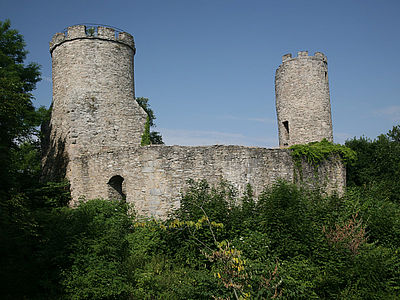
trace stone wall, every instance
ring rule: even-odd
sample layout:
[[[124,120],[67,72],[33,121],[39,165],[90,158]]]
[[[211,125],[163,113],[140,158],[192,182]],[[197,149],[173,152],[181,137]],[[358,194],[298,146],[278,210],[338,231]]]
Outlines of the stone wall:
[[[275,83],[276,97],[276,107],[278,120],[279,138],[279,142],[281,147],[297,144],[303,144],[315,141],[320,141],[325,138],[329,141],[333,141],[333,137],[328,77],[327,60],[324,54],[320,52],[316,52],[314,56],[308,56],[308,52],[304,51],[298,53],[298,57],[292,58],[291,54],[283,55],[282,63],[276,71]]]
[[[57,33],[50,43],[50,50],[52,57],[53,98],[51,119],[48,129],[50,138],[45,149],[44,160],[43,164],[46,175],[51,177],[61,171],[54,167],[61,156],[65,160],[69,160],[73,156],[104,148],[134,146],[140,145],[141,140],[147,115],[135,100],[134,79],[134,60],[135,48],[133,37],[129,34],[121,32],[117,34],[114,29],[99,26],[95,32],[88,32],[84,25],[68,27],[67,33]]]
[[[287,149],[269,149],[253,147],[233,146],[205,146],[197,147],[152,145],[154,146],[121,148],[99,152],[95,154],[77,156],[71,160],[67,176],[71,182],[72,194],[75,205],[81,196],[87,199],[98,198],[112,198],[119,197],[114,188],[109,183],[111,178],[123,178],[121,189],[128,203],[133,203],[139,214],[164,218],[173,207],[178,207],[181,194],[187,186],[187,179],[201,180],[205,179],[211,184],[217,184],[222,180],[226,180],[235,186],[241,195],[244,192],[247,184],[251,184],[257,197],[265,187],[270,186],[280,178],[290,182],[299,182],[301,176],[293,174],[298,172]],[[303,183],[309,187],[321,189],[330,193],[334,192],[343,193],[345,185],[345,168],[339,159],[332,158],[316,170],[312,167],[303,162],[302,171]]]

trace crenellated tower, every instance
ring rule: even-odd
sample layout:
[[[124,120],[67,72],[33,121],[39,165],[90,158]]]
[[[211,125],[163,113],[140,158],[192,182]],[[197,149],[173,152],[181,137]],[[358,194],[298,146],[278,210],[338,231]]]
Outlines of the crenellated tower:
[[[309,56],[307,51],[298,52],[298,56],[293,58],[291,54],[287,54],[282,57],[282,63],[276,71],[275,82],[276,102],[276,106],[279,134],[279,143],[280,147],[284,147],[316,141],[320,141],[325,138],[329,141],[333,141],[333,136],[329,90],[327,62],[326,56],[320,52],[316,52],[313,56]]]
[[[104,26],[87,27],[83,25],[70,26],[65,32],[55,34],[50,43],[50,51],[52,59],[53,97],[51,119],[48,130],[49,134],[44,162],[44,170],[47,175],[64,175],[66,166],[72,156],[109,149],[140,145],[146,119],[146,114],[135,100],[134,75],[134,65],[135,45],[132,35]]]

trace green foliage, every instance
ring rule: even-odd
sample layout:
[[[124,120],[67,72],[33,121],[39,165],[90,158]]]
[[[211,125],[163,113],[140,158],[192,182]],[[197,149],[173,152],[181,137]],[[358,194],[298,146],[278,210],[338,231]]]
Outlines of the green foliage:
[[[377,198],[382,199],[389,199],[393,202],[400,204],[400,181],[397,179],[400,178],[400,138],[399,140],[400,125],[397,125],[385,135],[380,135],[374,140],[370,140],[366,138],[362,137],[358,139],[355,138],[346,142],[346,146],[357,152],[357,159],[354,164],[348,166],[347,186],[358,186],[366,189]]]
[[[149,98],[139,97],[136,100],[140,107],[147,113],[147,117],[145,125],[144,132],[142,136],[141,145],[143,146],[153,144],[164,144],[162,140],[162,137],[160,133],[155,131],[150,131],[151,126],[152,127],[156,127],[154,121],[156,118],[153,111],[150,107],[149,102],[148,104]]]
[[[44,268],[40,249],[45,239],[43,235],[43,226],[51,208],[46,198],[56,206],[66,202],[70,197],[67,183],[51,183],[43,184],[39,182],[41,170],[40,165],[40,135],[38,127],[49,113],[45,108],[35,109],[32,103],[33,98],[30,93],[40,79],[39,67],[36,63],[23,64],[27,54],[23,37],[16,30],[11,29],[10,21],[0,22],[0,162],[1,166],[0,175],[1,179],[0,188],[0,263],[0,287],[2,298],[9,299],[35,298],[40,290],[39,286],[46,290],[45,284],[42,284],[43,272],[49,268]]]
[[[191,186],[183,196],[181,207],[166,221],[140,220],[131,215],[132,208],[123,203],[103,200],[94,200],[82,203],[76,209],[54,207],[59,202],[43,201],[49,204],[33,210],[25,205],[27,198],[13,199],[14,211],[5,214],[14,225],[0,235],[13,237],[5,244],[13,248],[15,255],[8,265],[3,261],[3,269],[11,273],[2,277],[14,289],[23,280],[29,279],[31,284],[18,295],[30,295],[29,298],[44,298],[40,291],[51,298],[92,299],[114,298],[151,299],[254,299],[273,298],[308,299],[312,298],[383,299],[399,297],[400,261],[398,253],[400,246],[399,205],[382,200],[377,203],[366,191],[353,188],[342,198],[321,196],[317,193],[300,190],[294,185],[282,182],[264,191],[256,201],[249,186],[245,196],[239,199],[234,189],[227,182],[211,188],[205,181],[197,182],[191,181]],[[14,266],[25,266],[26,273],[13,273]],[[22,260],[21,256],[32,252],[31,260]]]
[[[338,155],[345,164],[351,163],[356,157],[356,153],[348,147],[330,142],[324,139],[320,142],[312,142],[307,144],[301,145],[294,145],[290,147],[291,151],[291,155],[294,160],[297,164],[301,164],[302,159],[305,159],[310,165],[317,166],[325,160],[334,155]]]
[[[10,176],[13,180],[11,186],[14,192],[19,192],[25,189],[31,188],[36,185],[39,180],[41,173],[41,157],[40,148],[37,142],[25,142],[10,149]]]
[[[143,134],[141,140],[141,146],[151,145],[150,134],[150,125],[149,116],[147,116],[147,117]]]
[[[313,233],[312,231],[311,220],[307,218],[307,213],[308,205],[306,196],[294,186],[283,182],[274,188],[263,193],[259,198],[256,208],[256,212],[258,227],[263,232],[268,232],[268,238],[270,242],[269,246],[279,257],[284,258],[295,255],[308,253],[310,250],[308,246]]]
[[[155,126],[154,121],[156,118],[153,111],[150,107],[149,102],[148,104],[149,99],[144,97],[137,97],[136,100],[140,107],[145,111],[148,116],[150,126]]]
[[[0,176],[2,179],[0,185],[0,196],[6,197],[8,193],[8,188],[13,184],[11,172],[13,172],[12,167],[11,149],[18,148],[19,144],[37,133],[36,126],[40,125],[40,118],[33,107],[31,91],[35,88],[36,83],[40,80],[39,66],[33,63],[24,66],[24,62],[27,53],[22,35],[19,34],[17,30],[11,29],[10,20],[0,22],[0,160],[2,167],[0,171]]]
[[[387,134],[387,136],[391,142],[400,143],[400,125],[396,125],[398,126],[393,126],[393,127]]]
[[[168,254],[169,250],[165,236],[169,233],[161,222],[149,221],[135,223],[134,230],[128,235],[129,245],[129,257],[126,263],[126,268],[129,275],[129,281],[134,288],[132,292],[132,297],[136,299],[165,299],[194,299],[202,288],[195,285],[202,278],[206,278],[204,271],[200,271],[187,267],[184,261],[175,259],[173,255]],[[175,242],[171,247],[180,245]]]
[[[163,140],[162,139],[161,133],[159,132],[154,131],[150,131],[150,138],[151,144],[164,144]]]
[[[95,27],[90,27],[86,29],[87,34],[90,36],[94,36],[95,34],[95,29],[96,31]]]
[[[399,243],[394,241],[390,248],[385,248],[384,244],[378,241],[369,243],[368,234],[372,228],[377,227],[368,219],[370,202],[351,190],[345,198],[323,197],[319,194],[300,190],[295,186],[282,182],[267,190],[254,203],[250,194],[239,201],[235,198],[235,194],[225,185],[212,189],[204,182],[197,182],[188,190],[176,215],[187,220],[199,218],[205,212],[210,220],[223,220],[224,227],[213,234],[217,240],[231,240],[233,245],[224,250],[215,246],[211,233],[199,231],[190,231],[186,237],[187,241],[192,239],[198,247],[202,248],[207,257],[212,259],[211,271],[217,274],[220,284],[224,289],[219,291],[215,290],[213,296],[235,298],[234,289],[238,295],[261,298],[281,295],[286,298],[340,298],[344,294],[348,298],[374,298],[375,294],[384,297],[396,297],[399,284],[393,284],[399,276],[399,271],[389,265],[391,260],[398,261],[396,253]],[[230,271],[231,261],[235,256],[239,261],[247,261],[243,266],[243,275]],[[185,251],[187,258],[193,249],[186,246]],[[381,279],[391,283],[383,286]],[[400,209],[393,207],[395,214],[399,213]],[[368,274],[380,274],[372,279]],[[202,258],[194,256],[198,261]],[[360,264],[365,265],[360,270]],[[240,258],[236,255],[239,250]],[[180,241],[179,237],[174,241]]]
[[[48,183],[41,185],[36,182],[36,186],[30,186],[27,190],[14,193],[0,202],[0,264],[3,266],[0,269],[0,287],[3,298],[23,298],[27,295],[34,299],[39,290],[47,290],[48,294],[52,294],[44,283],[47,273],[57,274],[49,266],[56,256],[53,252],[48,256],[42,255],[50,251],[46,248],[48,236],[44,233],[48,227],[53,229],[54,223],[49,219],[54,220],[51,213],[53,207],[69,201],[70,197],[68,183],[64,182],[60,183]],[[57,285],[51,284],[49,288],[53,290]]]
[[[361,207],[360,211],[360,215],[364,220],[368,220],[367,233],[368,239],[370,242],[377,243],[383,246],[394,249],[400,245],[400,205],[388,198],[377,197],[377,192],[368,188],[360,187],[349,187],[344,199],[349,203],[353,203],[353,205]]]
[[[123,263],[127,257],[128,251],[128,243],[126,238],[131,222],[128,212],[128,207],[120,202],[99,200],[93,200],[81,204],[71,212],[70,220],[71,224],[71,242],[69,246],[71,264],[69,268],[63,271],[63,278],[62,283],[67,293],[74,299],[99,299],[120,297],[128,294],[130,287],[127,281],[127,276],[125,272]]]

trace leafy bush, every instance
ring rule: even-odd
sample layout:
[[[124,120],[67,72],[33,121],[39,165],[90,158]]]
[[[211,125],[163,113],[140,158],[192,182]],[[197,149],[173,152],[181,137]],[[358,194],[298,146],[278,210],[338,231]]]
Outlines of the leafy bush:
[[[62,274],[63,278],[62,282],[67,293],[71,298],[78,299],[103,299],[119,297],[128,295],[130,290],[130,286],[127,281],[127,275],[124,271],[124,263],[128,255],[129,244],[125,237],[129,232],[131,221],[128,212],[128,207],[124,204],[117,202],[98,200],[93,200],[81,204],[71,212],[70,216],[71,234],[71,243],[68,247],[70,252],[69,257],[71,264],[69,268],[64,270]]]
[[[357,159],[354,164],[348,166],[347,185],[351,187],[356,186],[366,189],[368,193],[379,199],[386,200],[400,204],[400,181],[397,179],[400,178],[400,124],[392,128],[387,134],[378,136],[376,140],[372,140],[362,137],[358,139],[355,138],[346,142],[346,146],[357,152]]]
[[[140,220],[128,213],[133,210],[124,203],[101,200],[91,200],[73,209],[66,207],[54,207],[53,201],[45,200],[48,205],[37,206],[36,210],[23,206],[25,198],[14,199],[14,212],[8,211],[16,227],[12,236],[21,238],[13,244],[6,243],[10,247],[24,246],[10,262],[22,267],[21,255],[33,254],[25,267],[29,272],[19,278],[9,264],[2,264],[15,284],[29,278],[32,283],[18,293],[7,293],[6,297],[27,295],[31,298],[111,299],[115,298],[150,299],[232,299],[285,298],[292,299],[327,298],[366,299],[398,297],[400,288],[399,229],[399,208],[397,204],[383,199],[377,201],[365,189],[351,188],[342,199],[335,196],[328,197],[301,189],[292,184],[280,182],[263,192],[257,200],[253,198],[250,186],[244,197],[238,198],[233,188],[225,182],[213,188],[204,182],[193,182],[187,193],[183,196],[182,205],[167,221]],[[3,237],[11,232],[2,231]]]

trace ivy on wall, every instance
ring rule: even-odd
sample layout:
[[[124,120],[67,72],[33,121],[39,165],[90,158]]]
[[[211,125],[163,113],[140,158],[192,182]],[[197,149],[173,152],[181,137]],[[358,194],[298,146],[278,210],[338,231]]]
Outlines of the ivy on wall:
[[[145,125],[144,132],[142,136],[141,142],[141,146],[151,145],[150,132],[150,120],[148,115],[146,121]]]
[[[356,152],[349,148],[345,146],[339,144],[335,144],[324,139],[319,142],[313,142],[306,144],[293,145],[288,149],[292,150],[291,153],[292,158],[296,164],[296,165],[300,165],[303,159],[304,160],[311,165],[315,167],[319,166],[322,162],[328,159],[333,156],[338,155],[344,164],[352,163],[356,158]]]
[[[154,121],[156,118],[153,111],[150,107],[149,102],[148,104],[149,98],[139,97],[135,99],[141,108],[142,107],[145,112],[147,113],[147,117],[144,130],[141,141],[141,146],[144,146],[154,144],[164,144],[162,137],[160,133],[156,131],[150,131],[151,126],[152,127],[156,127]]]
[[[340,159],[344,164],[344,165],[353,163],[356,159],[356,152],[349,148],[345,146],[339,144],[335,144],[324,139],[319,142],[313,142],[306,144],[300,144],[289,147],[291,151],[291,155],[295,165],[294,175],[294,179],[296,183],[298,174],[302,183],[303,179],[303,173],[302,162],[305,161],[314,168],[314,175],[317,180],[318,178],[318,167],[325,161],[331,158],[335,157]]]

